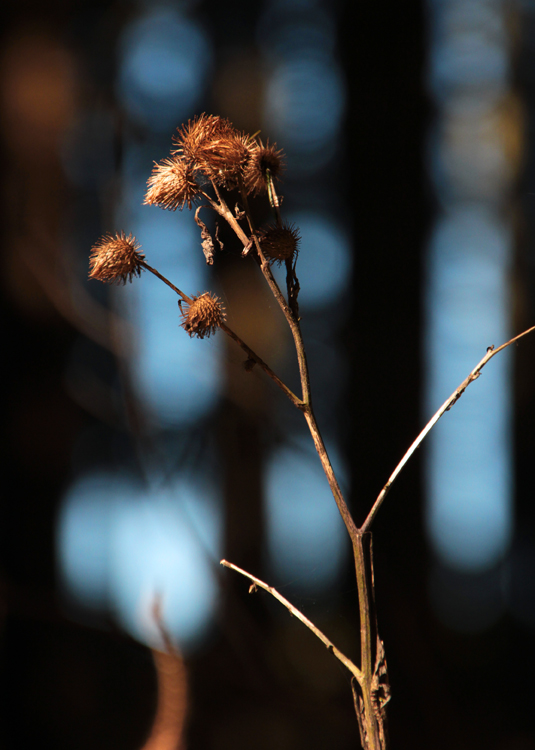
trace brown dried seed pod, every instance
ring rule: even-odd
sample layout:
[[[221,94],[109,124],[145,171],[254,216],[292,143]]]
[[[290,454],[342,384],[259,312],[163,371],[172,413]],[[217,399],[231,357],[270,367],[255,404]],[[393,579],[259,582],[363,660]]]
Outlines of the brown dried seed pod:
[[[174,154],[180,153],[186,161],[202,172],[205,176],[223,186],[230,188],[236,185],[240,174],[244,171],[250,156],[246,137],[239,133],[227,119],[216,116],[204,114],[183,126],[173,140],[177,146]]]
[[[232,124],[226,119],[216,116],[203,113],[179,128],[177,134],[172,138],[178,149],[172,153],[181,153],[188,160],[195,162],[198,151],[207,143],[230,134],[234,131]]]
[[[283,150],[276,148],[276,144],[269,145],[269,140],[265,146],[260,142],[253,141],[249,146],[250,157],[246,167],[244,178],[244,182],[247,193],[251,193],[254,195],[265,192],[267,189],[266,173],[268,169],[273,180],[279,180],[285,166]]]
[[[132,234],[126,236],[123,231],[114,235],[107,235],[103,237],[93,246],[90,256],[90,269],[89,278],[99,280],[103,282],[124,284],[128,281],[132,282],[133,276],[139,276],[143,268],[141,264],[145,257],[139,250],[140,246]]]
[[[195,170],[183,159],[173,156],[155,164],[148,182],[148,189],[143,203],[150,205],[157,205],[170,210],[183,209],[186,202],[190,210],[193,203],[200,193],[200,189],[195,179]]]
[[[191,304],[186,303],[182,303],[182,326],[191,337],[196,336],[201,339],[208,337],[216,331],[225,318],[225,314],[223,306],[219,298],[208,292],[206,292],[201,295],[193,297]]]
[[[282,227],[275,225],[262,229],[258,232],[261,250],[268,260],[272,263],[276,262],[280,265],[284,261],[293,259],[298,252],[298,246],[301,239],[297,227],[285,223]]]

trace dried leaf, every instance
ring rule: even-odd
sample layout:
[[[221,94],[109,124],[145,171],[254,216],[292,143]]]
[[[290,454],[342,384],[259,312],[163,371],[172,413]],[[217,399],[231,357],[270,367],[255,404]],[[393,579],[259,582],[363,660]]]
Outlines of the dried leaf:
[[[199,217],[199,213],[203,206],[199,206],[195,213],[195,220],[197,224],[201,229],[202,249],[208,265],[212,265],[214,261],[214,244],[211,236],[206,226]]]
[[[219,233],[219,225],[216,221],[215,240],[218,242],[220,250],[224,250],[224,244],[220,238]]]

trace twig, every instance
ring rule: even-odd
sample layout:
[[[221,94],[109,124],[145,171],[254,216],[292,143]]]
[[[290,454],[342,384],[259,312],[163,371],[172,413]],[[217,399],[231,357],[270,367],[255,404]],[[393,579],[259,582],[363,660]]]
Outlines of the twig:
[[[302,407],[302,402],[271,369],[237,334],[224,323],[220,323],[220,328],[241,347],[243,351],[247,354],[248,358],[253,360],[278,386],[298,409]],[[164,276],[142,260],[141,265],[170,287],[187,304],[191,304],[193,300],[184,293]]]
[[[297,354],[302,392],[302,401],[298,406],[303,412],[330,488],[353,545],[355,545],[358,534],[357,528],[346,503],[336,477],[315,417],[312,402],[310,378],[305,348],[299,322],[293,310],[284,297],[271,271],[270,265],[263,253],[254,229],[254,225],[249,206],[247,194],[241,181],[240,188],[245,211],[260,263],[260,268],[268,284],[286,319],[292,333]]]
[[[286,385],[256,353],[245,344],[237,334],[224,323],[220,323],[220,328],[242,348],[244,352],[248,354],[248,357],[261,367],[266,373],[279,387],[296,407],[301,408],[302,402],[297,395],[292,392]]]
[[[140,265],[153,274],[167,285],[188,304],[191,304],[193,300],[184,293],[158,271],[152,267],[144,261],[140,261]]]
[[[404,467],[430,431],[446,411],[450,410],[471,383],[478,378],[483,368],[496,354],[528,334],[535,330],[535,325],[495,349],[491,345],[485,355],[468,376],[444,403],[427,424],[409,448],[382,489],[360,530],[365,533],[369,528],[392,485]]]
[[[373,700],[374,669],[371,614],[370,609],[373,596],[373,586],[368,580],[364,549],[364,533],[357,528],[337,481],[318,426],[313,409],[308,364],[297,311],[296,299],[292,302],[290,285],[287,279],[288,302],[284,297],[272,273],[270,265],[263,252],[257,236],[243,183],[239,182],[243,204],[260,268],[289,325],[294,341],[299,367],[302,395],[301,409],[305,417],[319,457],[337,506],[352,542],[359,601],[361,648],[361,670],[348,661],[346,666],[358,680],[362,691],[362,725],[365,730],[365,750],[379,750],[381,746],[381,734],[383,730],[384,717],[376,715]],[[279,600],[319,637],[328,647],[334,648],[322,633],[274,589],[233,565],[222,561],[226,565],[248,577]],[[231,214],[217,191],[220,215]],[[341,661],[347,658],[337,654]],[[231,226],[236,222],[233,216]]]
[[[344,498],[335,474],[329,457],[311,405],[307,404],[303,411],[317,452],[332,493],[340,514],[345,525],[353,545],[355,546],[359,532]]]
[[[307,627],[313,632],[316,636],[351,673],[361,685],[363,680],[363,674],[359,668],[347,657],[302,613],[272,587],[239,567],[223,559],[220,564],[233,570],[250,579],[254,583],[250,588],[250,592],[253,592],[257,586],[263,589],[269,593],[288,609],[289,612],[296,617]]]
[[[153,604],[152,613],[162,640],[163,649],[151,649],[155,666],[158,686],[157,695],[157,708],[150,735],[143,746],[142,750],[178,750],[184,746],[181,742],[185,723],[188,703],[187,696],[187,676],[183,658],[169,635],[162,618],[160,597],[156,596]]]
[[[302,391],[302,401],[306,405],[311,403],[310,379],[305,349],[299,322],[289,304],[284,297],[280,288],[272,273],[270,265],[263,253],[258,238],[254,229],[254,224],[243,182],[240,179],[240,189],[243,203],[255,247],[260,264],[260,268],[269,286],[271,291],[286,319],[291,331],[294,341],[298,362]]]

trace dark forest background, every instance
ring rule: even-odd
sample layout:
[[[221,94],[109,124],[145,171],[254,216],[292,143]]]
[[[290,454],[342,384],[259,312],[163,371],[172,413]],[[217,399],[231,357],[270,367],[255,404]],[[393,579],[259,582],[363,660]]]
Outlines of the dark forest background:
[[[15,122],[4,107],[0,158],[2,262],[2,496],[0,530],[0,610],[1,658],[0,747],[66,750],[141,748],[149,733],[156,710],[157,679],[151,651],[121,632],[110,618],[75,614],[63,605],[57,579],[54,542],[57,507],[70,476],[77,437],[97,417],[70,396],[64,378],[69,352],[83,331],[69,313],[67,288],[57,269],[67,231],[79,239],[75,266],[100,232],[107,210],[101,195],[73,191],[63,173],[54,140],[80,100],[101,99],[121,119],[113,99],[114,45],[122,27],[136,9],[131,3],[72,0],[41,2],[2,3],[1,43],[4,51],[20,36],[29,47],[19,64],[42,51],[44,66],[49,60],[46,39],[57,43],[63,90],[79,89],[63,99],[54,86],[34,90],[34,108],[21,93],[20,118]],[[345,454],[352,469],[352,506],[358,521],[421,426],[423,255],[436,207],[426,171],[425,146],[433,111],[423,83],[428,42],[424,2],[338,3],[338,44],[349,93],[344,135],[347,155],[340,174],[351,214],[355,242],[351,300],[340,335],[351,373],[345,392],[338,394],[338,415]],[[377,521],[374,532],[378,619],[386,647],[393,694],[389,712],[392,747],[432,750],[535,750],[533,669],[535,644],[534,629],[505,614],[492,628],[471,635],[450,630],[432,613],[427,594],[430,554],[423,532],[421,454],[409,466]],[[189,697],[184,748],[220,750],[246,748],[358,748],[358,732],[348,678],[313,639],[260,594],[250,598],[242,580],[226,580],[218,633],[186,662]],[[518,238],[514,274],[516,332],[535,323],[534,226],[535,154],[535,15],[525,12],[515,60],[515,85],[524,103],[524,162],[514,205]],[[535,610],[535,553],[532,469],[535,462],[535,339],[526,340],[515,350],[515,399],[516,536],[510,558],[525,596]],[[261,421],[224,403],[212,427],[215,435],[235,435],[243,463],[227,468],[234,496],[255,486],[262,461]],[[251,44],[259,3],[202,1],[194,9],[210,31],[216,63],[228,48]],[[262,539],[253,512],[233,515],[224,556],[254,571],[262,569],[258,547],[239,540]],[[358,635],[356,593],[339,600],[336,611],[310,613],[354,654]],[[103,424],[101,449],[129,450],[129,436]],[[2,67],[3,101],[24,71]],[[121,141],[117,136],[112,157],[118,170],[121,163]],[[99,353],[103,370],[116,368],[112,357]],[[343,591],[354,586],[349,562]],[[75,61],[78,77],[69,78],[69,61]]]

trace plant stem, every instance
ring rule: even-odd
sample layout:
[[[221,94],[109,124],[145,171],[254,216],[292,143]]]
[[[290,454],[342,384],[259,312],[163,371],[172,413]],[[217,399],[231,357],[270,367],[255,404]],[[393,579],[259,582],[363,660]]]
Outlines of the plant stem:
[[[362,707],[359,712],[362,740],[365,750],[385,750],[381,745],[381,734],[373,703],[372,688],[374,676],[374,649],[370,611],[373,597],[373,583],[368,576],[363,544],[364,533],[358,529],[352,517],[337,480],[315,417],[312,402],[310,379],[305,349],[297,313],[297,304],[293,309],[284,297],[272,273],[270,265],[263,253],[257,236],[244,187],[240,184],[242,200],[260,268],[289,325],[295,345],[299,369],[302,392],[302,400],[297,406],[302,410],[335,501],[352,543],[355,565],[358,594],[360,620],[361,666],[362,679],[359,679],[362,695]],[[213,203],[215,210],[228,221],[245,247],[250,247],[250,242],[214,185],[219,204]],[[281,597],[265,584],[261,585],[282,602]],[[270,194],[272,204],[276,202],[272,183]],[[239,570],[243,574],[255,580],[251,575]]]
[[[325,474],[335,501],[352,543],[354,545],[359,535],[358,529],[352,517],[337,480],[320,431],[311,405],[307,404],[302,410],[305,418],[323,469]]]
[[[535,330],[534,325],[495,349],[493,346],[488,347],[486,354],[466,378],[443,404],[427,424],[409,448],[382,489],[361,528],[363,532],[368,530],[392,485],[411,457],[437,422],[459,399],[470,384],[479,377],[483,368],[495,355],[531,332]]]
[[[259,261],[260,269],[284,315],[290,328],[294,341],[298,362],[302,391],[302,401],[306,404],[311,404],[311,397],[310,380],[305,349],[299,322],[281,291],[272,273],[270,265],[263,253],[256,234],[246,192],[242,183],[240,181],[241,196]]]
[[[302,401],[286,385],[260,357],[228,326],[222,322],[219,326],[224,332],[238,344],[247,355],[249,359],[254,361],[278,386],[296,407],[302,408]],[[141,265],[170,287],[187,304],[191,304],[193,300],[185,294],[177,287],[159,272],[142,260]]]
[[[374,645],[372,635],[371,609],[370,604],[373,599],[372,585],[368,579],[366,559],[364,548],[365,535],[359,531],[353,545],[358,593],[360,628],[361,660],[361,670],[363,674],[363,679],[361,684],[363,709],[360,713],[360,722],[365,731],[365,735],[362,739],[366,750],[381,750],[380,733],[373,705],[372,692],[374,673]]]
[[[192,304],[192,299],[184,293],[158,271],[152,267],[147,263],[141,260],[140,265],[153,274],[167,285],[188,304]]]
[[[310,620],[275,589],[246,571],[231,563],[223,559],[219,563],[237,572],[253,581],[253,586],[249,587],[251,593],[257,586],[263,589],[269,593],[287,608],[290,613],[296,617],[314,633],[334,655],[351,673],[361,685],[363,681],[363,672],[331,642],[324,633],[317,628]]]
[[[293,392],[271,369],[235,332],[222,322],[219,327],[242,348],[244,352],[248,354],[248,357],[261,367],[261,368],[279,387],[296,407],[301,408],[303,402]]]
[[[249,240],[247,236],[234,215],[222,197],[215,182],[212,182],[213,188],[219,201],[214,201],[210,195],[203,191],[203,196],[207,199],[214,210],[223,218],[228,222],[238,237],[244,247],[247,247]]]

